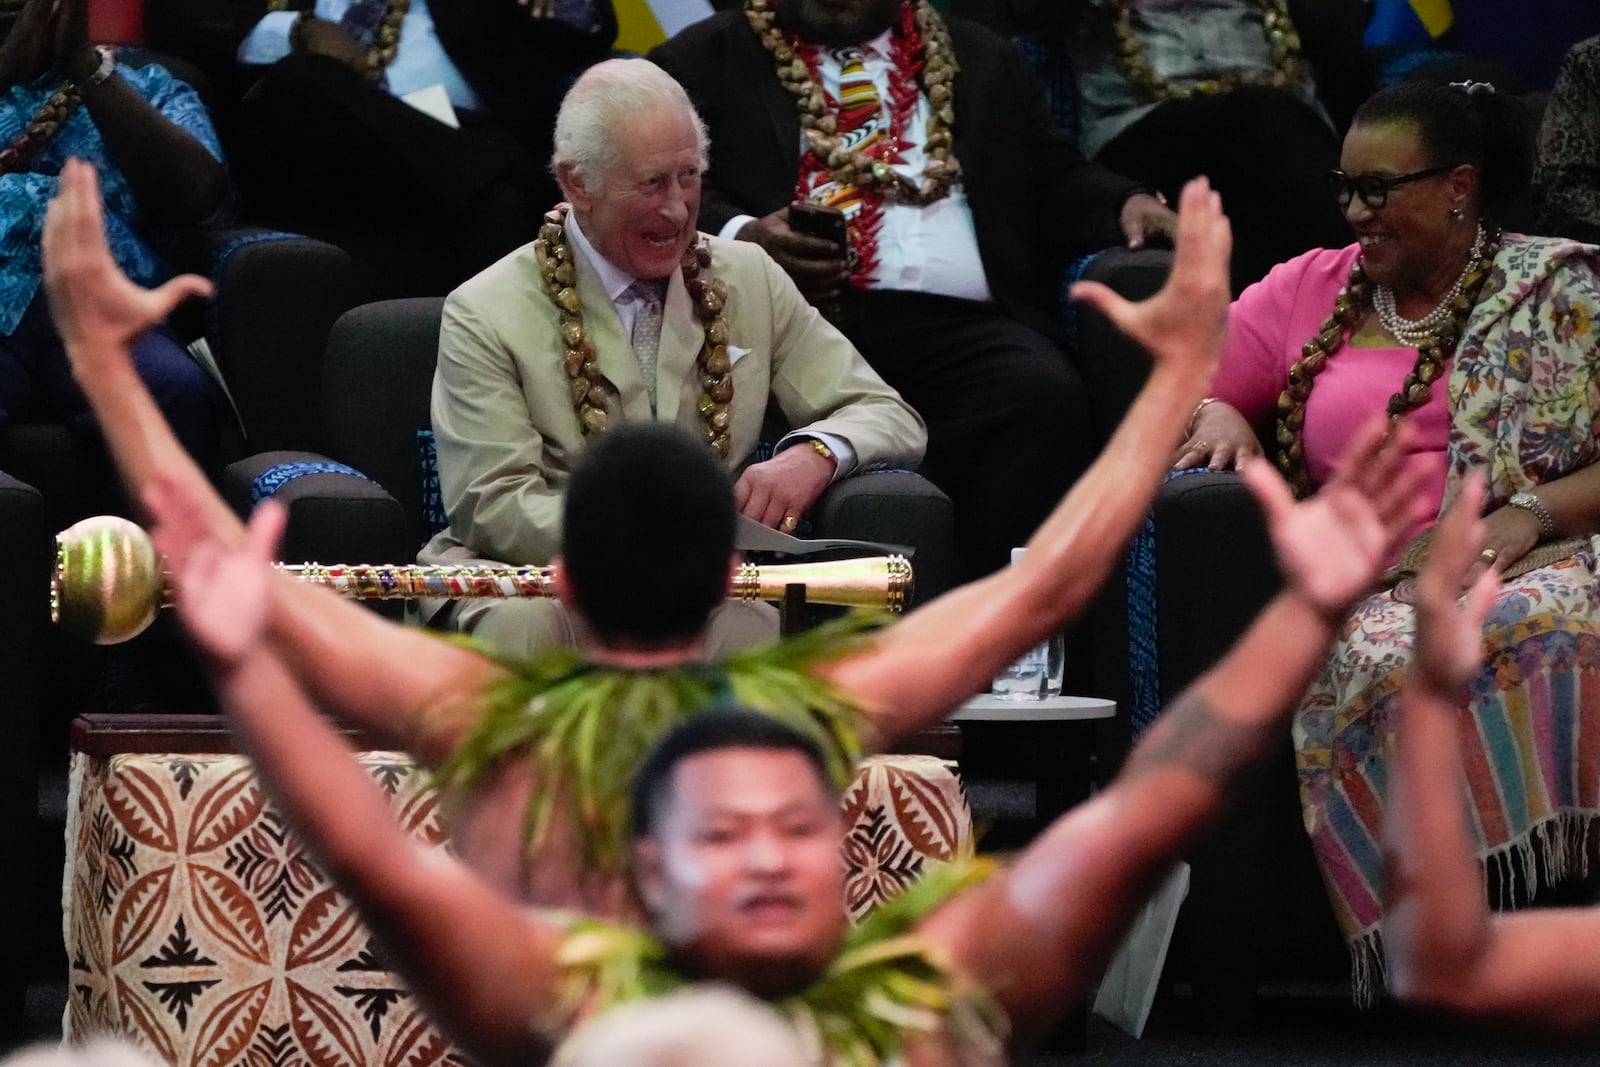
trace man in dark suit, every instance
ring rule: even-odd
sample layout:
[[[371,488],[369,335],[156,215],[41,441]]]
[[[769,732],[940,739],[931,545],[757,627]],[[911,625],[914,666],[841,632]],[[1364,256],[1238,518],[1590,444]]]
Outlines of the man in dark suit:
[[[683,83],[710,129],[711,160],[702,195],[701,229],[761,243],[927,422],[930,442],[922,470],[952,497],[969,575],[992,572],[1028,537],[1094,453],[1085,388],[1055,335],[1053,308],[1061,268],[1070,257],[1170,228],[1172,215],[1159,200],[1131,182],[1081,159],[1048,117],[1041,92],[1008,42],[971,22],[942,19],[922,0],[755,0],[690,27],[649,55]],[[799,231],[790,206],[796,199],[844,209],[848,222],[848,247]]]
[[[448,0],[318,0],[264,16],[238,46],[239,61],[261,73],[241,106],[241,134],[236,152],[251,211],[306,230],[374,236],[384,248],[395,233],[419,237],[436,271],[409,287],[421,291],[452,287],[533,237],[543,211],[559,197],[547,169],[555,113],[563,94],[580,72],[609,53],[617,28],[611,0]],[[408,102],[420,95],[435,101],[428,114]]]

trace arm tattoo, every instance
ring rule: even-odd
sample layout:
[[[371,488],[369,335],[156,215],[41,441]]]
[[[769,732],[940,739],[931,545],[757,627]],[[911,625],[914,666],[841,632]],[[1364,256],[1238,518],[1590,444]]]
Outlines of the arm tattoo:
[[[1196,692],[1183,693],[1160,718],[1148,736],[1133,750],[1122,776],[1130,781],[1161,768],[1177,768],[1189,771],[1202,779],[1220,784],[1229,780],[1241,768],[1253,762],[1265,748],[1272,731],[1259,724],[1235,722],[1219,716]]]

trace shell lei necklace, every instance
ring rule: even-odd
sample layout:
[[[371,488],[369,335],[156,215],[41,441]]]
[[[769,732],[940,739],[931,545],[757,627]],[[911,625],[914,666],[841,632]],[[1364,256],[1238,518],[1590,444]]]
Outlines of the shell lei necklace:
[[[849,147],[840,135],[836,112],[815,80],[795,41],[778,26],[769,0],[746,0],[745,15],[756,36],[775,60],[778,79],[795,98],[802,133],[809,148],[837,183],[872,192],[889,203],[925,206],[945,197],[961,166],[953,154],[953,79],[959,70],[945,23],[926,0],[917,0],[913,7],[915,23],[923,42],[921,89],[929,97],[930,109],[923,145],[926,157],[921,184],[895,171],[887,162]]]
[[[1287,384],[1277,401],[1276,461],[1298,499],[1313,491],[1304,456],[1304,422],[1307,402],[1314,380],[1364,315],[1369,284],[1360,258],[1351,267],[1347,283],[1336,296],[1333,313],[1323,322],[1317,334],[1303,345],[1302,356],[1290,369]],[[1428,402],[1432,383],[1443,376],[1444,361],[1455,348],[1491,274],[1500,241],[1500,230],[1492,225],[1485,230],[1452,297],[1445,302],[1446,316],[1437,328],[1429,331],[1418,346],[1417,360],[1399,390],[1389,398],[1386,411],[1392,420]]]
[[[1119,0],[1114,7],[1111,27],[1118,59],[1127,77],[1153,98],[1159,100],[1180,100],[1196,95],[1217,95],[1247,86],[1262,85],[1280,88],[1299,82],[1304,73],[1300,38],[1290,18],[1287,0],[1257,0],[1271,59],[1271,69],[1263,73],[1228,71],[1216,78],[1202,80],[1190,87],[1178,87],[1156,72],[1132,27],[1132,0]]]
[[[1380,324],[1389,334],[1409,347],[1418,347],[1432,336],[1450,316],[1455,299],[1460,296],[1468,275],[1480,259],[1487,235],[1480,221],[1466,264],[1445,296],[1427,315],[1415,320],[1405,319],[1398,314],[1394,292],[1389,286],[1374,284],[1372,298],[1373,306]]]
[[[386,69],[396,58],[403,23],[410,7],[410,0],[388,0],[383,14],[378,21],[372,42],[368,45],[363,65],[356,71],[368,80],[375,83],[381,79]],[[289,10],[291,0],[266,0],[266,11],[273,12]],[[314,7],[300,11],[300,18],[314,17]],[[291,29],[291,43],[295,32]]]
[[[569,394],[583,435],[601,434],[607,426],[607,404],[617,390],[597,366],[595,349],[585,330],[581,302],[576,287],[576,272],[564,227],[571,206],[563,202],[546,215],[533,249],[545,289],[558,312],[560,337],[564,346],[563,365],[569,384]],[[710,247],[703,237],[686,251],[680,265],[696,316],[704,324],[704,341],[694,365],[702,391],[696,407],[708,445],[725,459],[730,453],[731,402],[734,390],[728,351],[729,329],[724,315],[727,293],[723,280],[701,276],[711,264]]]
[[[78,88],[72,81],[66,80],[40,109],[19,136],[0,150],[0,175],[23,171],[42,148],[52,140],[76,110],[81,101]]]

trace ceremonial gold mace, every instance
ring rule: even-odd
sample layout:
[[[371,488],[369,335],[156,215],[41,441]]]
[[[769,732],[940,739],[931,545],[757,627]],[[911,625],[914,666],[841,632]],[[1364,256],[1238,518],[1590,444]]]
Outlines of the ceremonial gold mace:
[[[84,519],[58,534],[55,566],[51,583],[51,620],[76,636],[102,645],[127,641],[149,626],[160,609],[173,601],[161,560],[146,531],[131,521],[112,515]],[[511,567],[338,564],[274,564],[277,569],[302,581],[327,587],[352,599],[483,598],[555,597],[553,568],[546,566]],[[901,611],[914,590],[911,562],[897,554],[831,561],[775,565],[742,564],[730,583],[729,598],[744,600],[781,600],[790,585],[804,585],[807,603]]]

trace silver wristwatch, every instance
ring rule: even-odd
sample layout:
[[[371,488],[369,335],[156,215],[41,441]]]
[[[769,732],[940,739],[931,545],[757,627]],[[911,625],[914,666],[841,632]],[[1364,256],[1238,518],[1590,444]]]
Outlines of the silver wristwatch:
[[[1507,502],[1507,506],[1524,509],[1532,514],[1537,519],[1541,533],[1541,540],[1553,537],[1556,532],[1554,521],[1548,509],[1538,496],[1527,490],[1514,494]]]
[[[93,89],[104,83],[114,73],[116,66],[116,52],[113,47],[105,45],[96,45],[92,47],[99,56],[99,63],[94,72],[81,82],[79,88],[83,90]]]

